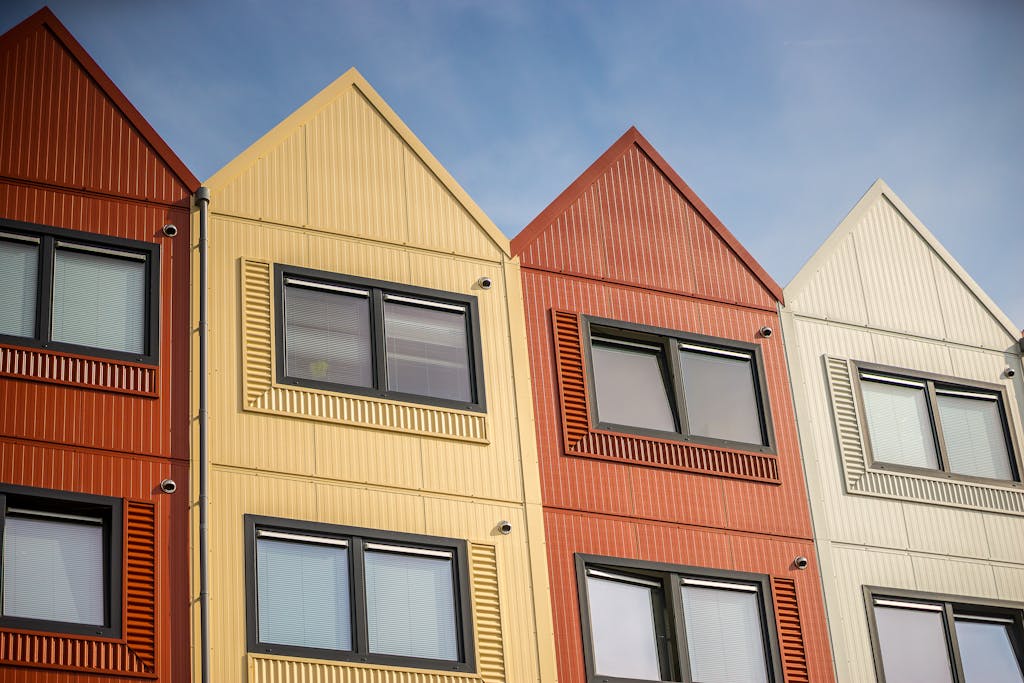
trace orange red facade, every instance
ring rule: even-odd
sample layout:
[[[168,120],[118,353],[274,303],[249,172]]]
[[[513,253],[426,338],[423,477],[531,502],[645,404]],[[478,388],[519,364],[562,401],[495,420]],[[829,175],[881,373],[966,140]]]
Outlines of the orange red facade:
[[[513,240],[513,252],[521,258],[559,677],[562,683],[586,682],[590,627],[582,622],[577,557],[594,556],[760,575],[770,583],[774,633],[779,645],[772,657],[778,681],[833,681],[824,612],[781,335],[763,331],[779,329],[780,288],[638,132],[632,128]],[[588,363],[586,323],[591,318],[669,330],[757,346],[763,359],[771,437],[766,448],[744,448],[626,431],[598,425],[594,412],[594,374]],[[798,569],[794,560],[808,557],[807,568]]]
[[[114,352],[72,338],[62,340],[39,319],[24,340],[7,335],[0,344],[0,492],[18,505],[50,510],[48,502],[78,496],[101,501],[96,509],[113,513],[103,523],[110,547],[106,547],[107,612],[95,629],[44,623],[34,628],[0,622],[0,679],[17,683],[69,681],[188,680],[190,665],[188,586],[189,350],[189,196],[200,184],[52,13],[44,8],[0,37],[0,231],[10,243],[36,245],[43,255],[39,280],[44,293],[54,286],[52,253],[68,244],[77,255],[143,259],[146,269],[146,347]],[[177,483],[175,494],[160,490],[165,479]]]

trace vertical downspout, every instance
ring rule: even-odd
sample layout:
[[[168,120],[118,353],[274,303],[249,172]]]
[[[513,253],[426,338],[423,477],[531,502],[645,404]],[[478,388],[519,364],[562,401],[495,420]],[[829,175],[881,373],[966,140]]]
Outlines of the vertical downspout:
[[[198,322],[199,352],[198,444],[199,456],[199,579],[201,683],[210,683],[209,600],[208,558],[208,442],[207,436],[208,420],[208,324],[207,320],[208,298],[208,268],[207,249],[208,211],[210,195],[208,187],[199,187],[195,195],[199,210],[199,318]]]

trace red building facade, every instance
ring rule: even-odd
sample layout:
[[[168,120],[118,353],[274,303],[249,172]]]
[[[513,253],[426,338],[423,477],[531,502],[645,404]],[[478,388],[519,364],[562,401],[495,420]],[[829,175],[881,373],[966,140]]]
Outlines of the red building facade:
[[[45,8],[0,37],[0,262],[0,522],[3,532],[3,600],[0,606],[0,679],[12,682],[190,680],[190,630],[188,597],[189,327],[189,197],[200,184],[52,13]]]
[[[784,683],[834,680],[796,430],[777,311],[781,289],[639,133],[632,128],[511,242],[521,261],[537,428],[559,678],[564,683],[616,680],[760,680]]]

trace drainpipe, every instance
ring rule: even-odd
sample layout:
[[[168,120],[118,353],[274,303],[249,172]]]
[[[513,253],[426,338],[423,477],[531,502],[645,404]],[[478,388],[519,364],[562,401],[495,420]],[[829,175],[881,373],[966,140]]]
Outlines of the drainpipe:
[[[195,195],[199,211],[199,318],[198,322],[199,352],[198,444],[199,454],[199,576],[201,683],[210,683],[209,599],[208,556],[208,343],[208,281],[207,236],[210,195],[208,187],[199,187]]]

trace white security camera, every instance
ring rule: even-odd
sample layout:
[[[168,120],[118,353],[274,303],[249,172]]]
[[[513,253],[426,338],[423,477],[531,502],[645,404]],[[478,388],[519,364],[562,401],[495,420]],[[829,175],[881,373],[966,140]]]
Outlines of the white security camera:
[[[178,229],[175,225],[171,224],[163,225],[162,231],[165,236],[174,238],[178,234]]]
[[[512,530],[512,526],[511,521],[503,520],[498,523],[496,528],[498,532],[504,535],[510,534]]]
[[[1016,375],[1016,371],[1012,368],[1007,368],[1004,373],[1007,378],[1012,378]]]
[[[799,556],[794,559],[793,564],[796,568],[802,570],[806,569],[809,565],[809,559],[804,556]]]
[[[167,478],[161,481],[159,485],[162,492],[166,494],[173,494],[176,490],[177,486],[176,482],[172,479]]]
[[[478,279],[478,285],[483,289],[489,289],[493,286],[493,282],[491,278],[485,276]]]
[[[763,326],[759,331],[760,335],[765,338],[770,338],[773,334],[773,329],[768,326]]]

